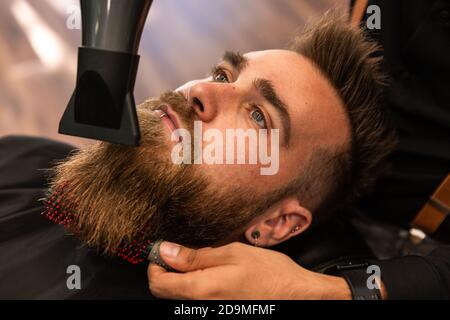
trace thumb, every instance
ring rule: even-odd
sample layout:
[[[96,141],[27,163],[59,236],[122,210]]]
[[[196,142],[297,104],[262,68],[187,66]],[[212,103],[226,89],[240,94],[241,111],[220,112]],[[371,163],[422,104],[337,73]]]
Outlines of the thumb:
[[[191,249],[171,242],[163,242],[160,246],[159,252],[161,259],[163,259],[166,264],[175,270],[182,272],[188,272],[208,268],[229,264],[230,264],[233,259],[229,251],[226,247],[218,248]]]

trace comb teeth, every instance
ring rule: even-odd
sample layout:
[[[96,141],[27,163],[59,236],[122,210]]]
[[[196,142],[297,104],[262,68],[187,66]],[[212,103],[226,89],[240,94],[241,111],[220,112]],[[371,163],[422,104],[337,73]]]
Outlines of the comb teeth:
[[[62,225],[68,230],[76,235],[81,233],[77,226],[76,219],[76,212],[77,206],[75,202],[74,203],[65,191],[68,185],[67,183],[48,191],[48,194],[44,201],[45,211],[41,214],[46,218],[56,224]],[[138,237],[139,241],[135,239],[130,242],[125,242],[115,251],[117,256],[126,261],[134,265],[142,263],[146,261],[152,249],[152,242],[143,237]]]
[[[76,234],[80,233],[76,225],[75,214],[77,206],[64,191],[68,184],[63,184],[65,185],[59,186],[53,190],[49,190],[49,193],[47,197],[44,201],[45,207],[46,208],[43,214],[46,218],[53,222],[57,224],[62,225]]]
[[[134,240],[132,242],[124,245],[120,248],[118,250],[117,256],[135,265],[146,261],[151,251],[152,247],[152,242],[149,240],[141,242]]]

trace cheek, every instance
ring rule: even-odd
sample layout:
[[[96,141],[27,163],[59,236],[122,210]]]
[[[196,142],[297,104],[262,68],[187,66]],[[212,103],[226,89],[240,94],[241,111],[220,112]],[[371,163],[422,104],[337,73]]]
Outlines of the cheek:
[[[210,181],[217,186],[223,186],[244,188],[247,190],[264,190],[264,185],[260,183],[260,170],[258,165],[212,165],[202,164],[199,169],[204,172],[211,180]]]
[[[199,166],[199,170],[203,172],[209,179],[213,185],[221,187],[228,187],[232,190],[237,190],[239,189],[251,192],[257,194],[266,194],[266,193],[281,189],[286,186],[292,177],[292,173],[290,174],[279,173],[278,175],[270,176],[260,175],[260,166],[254,165],[207,165],[203,164]]]
[[[222,132],[223,135],[225,135],[227,129],[245,129],[245,122],[243,118],[243,112],[239,113],[234,110],[233,106],[224,101],[220,101],[216,116],[212,120],[208,122],[202,122],[203,132],[209,129],[216,129]]]

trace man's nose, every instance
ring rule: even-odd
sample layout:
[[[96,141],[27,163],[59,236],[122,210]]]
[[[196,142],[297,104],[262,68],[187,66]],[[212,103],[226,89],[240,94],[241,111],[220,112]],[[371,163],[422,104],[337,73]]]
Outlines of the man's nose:
[[[210,122],[216,118],[218,114],[226,108],[225,105],[235,105],[232,101],[236,95],[236,94],[232,88],[232,84],[209,82],[199,82],[189,88],[187,96],[189,103],[195,111],[201,121],[206,122]]]

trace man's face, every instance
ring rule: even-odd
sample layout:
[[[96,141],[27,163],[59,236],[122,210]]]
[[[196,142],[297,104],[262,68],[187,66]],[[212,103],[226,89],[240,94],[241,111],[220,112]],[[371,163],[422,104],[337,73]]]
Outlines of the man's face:
[[[332,148],[348,143],[349,133],[346,117],[338,99],[331,87],[310,62],[294,52],[278,50],[249,53],[243,56],[228,53],[210,78],[188,83],[175,93],[164,94],[158,99],[149,100],[138,108],[143,143],[140,149],[101,143],[79,152],[57,168],[52,187],[58,194],[55,199],[68,202],[71,209],[70,221],[75,221],[75,229],[86,243],[112,254],[125,242],[162,239],[196,247],[212,245],[236,240],[256,217],[272,206],[278,208],[286,196],[285,188],[299,173],[317,147]],[[171,155],[174,147],[180,143],[171,139],[174,128],[174,121],[193,135],[194,120],[201,123],[203,134],[214,128],[226,138],[226,130],[239,129],[266,130],[269,137],[269,153],[277,141],[272,141],[271,131],[279,128],[279,168],[274,175],[261,175],[261,164],[175,164]],[[171,121],[160,110],[162,105],[170,107]],[[248,158],[249,147],[243,150]]]
[[[202,129],[204,133],[211,129],[219,129],[226,138],[226,131],[230,129],[256,130],[267,129],[268,153],[276,151],[273,145],[279,143],[279,167],[275,174],[261,175],[262,163],[241,165],[216,164],[210,165],[202,164],[202,169],[216,184],[241,185],[259,194],[265,193],[282,188],[295,178],[314,150],[320,147],[332,149],[348,143],[350,135],[348,121],[339,98],[328,82],[309,61],[295,52],[284,50],[269,50],[249,53],[242,56],[235,53],[227,53],[217,67],[213,69],[211,76],[205,79],[189,82],[176,91],[183,93],[195,111],[195,119],[202,121]],[[279,140],[272,139],[270,134],[273,129],[279,129]],[[249,145],[247,142],[245,152],[245,159],[249,159]],[[234,147],[237,158],[238,147]]]

